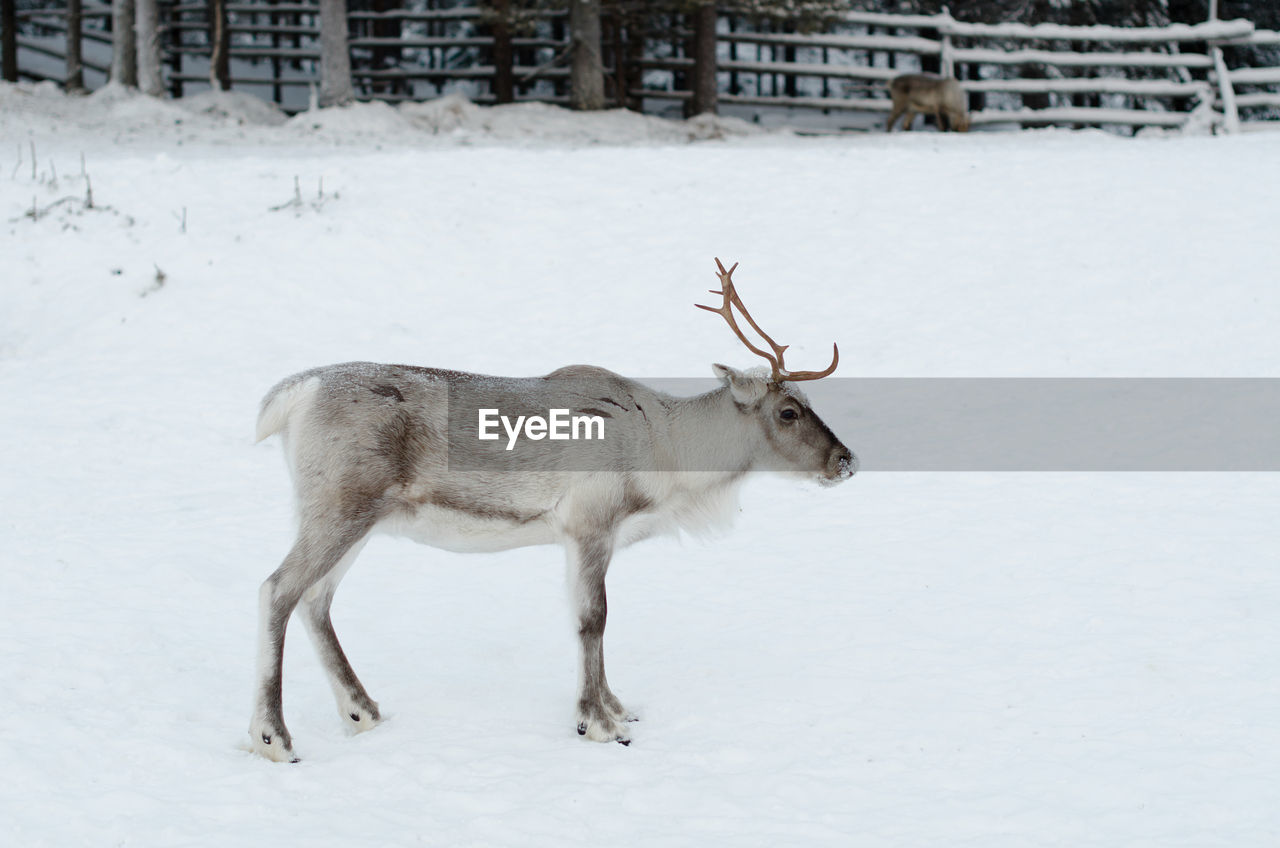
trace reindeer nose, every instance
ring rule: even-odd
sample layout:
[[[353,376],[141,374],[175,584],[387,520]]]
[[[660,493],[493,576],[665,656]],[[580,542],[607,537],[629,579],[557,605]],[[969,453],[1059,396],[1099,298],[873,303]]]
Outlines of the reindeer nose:
[[[828,474],[833,479],[844,479],[855,474],[859,466],[858,457],[842,445],[832,451],[828,461]]]

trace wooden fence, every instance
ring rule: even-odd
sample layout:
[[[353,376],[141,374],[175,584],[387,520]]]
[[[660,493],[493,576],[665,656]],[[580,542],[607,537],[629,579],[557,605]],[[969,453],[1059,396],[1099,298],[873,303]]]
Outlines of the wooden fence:
[[[1231,49],[1280,45],[1280,33],[1256,30],[1249,21],[1209,21],[1196,25],[1136,28],[966,23],[945,14],[929,16],[850,12],[829,33],[805,34],[737,30],[731,17],[721,28],[719,71],[728,78],[719,102],[738,107],[781,107],[857,113],[887,113],[891,107],[884,83],[906,70],[930,70],[957,77],[970,98],[972,124],[1183,126],[1199,108],[1216,108],[1215,122],[1234,129],[1242,107],[1262,107],[1250,117],[1276,117],[1280,96],[1280,67],[1229,67],[1224,56]],[[665,56],[646,59],[644,65],[653,71],[686,71],[695,61],[677,48]],[[639,89],[637,97],[684,100],[691,96],[674,83],[658,91]],[[1250,92],[1232,96],[1233,88],[1248,84]]]
[[[295,111],[309,106],[309,89],[318,82],[319,44],[319,6],[310,2],[228,3],[229,62],[211,68],[212,39],[208,4],[161,0],[164,75],[170,94],[176,97],[212,86],[242,88]],[[489,85],[494,76],[493,35],[485,30],[480,9],[471,6],[456,8],[387,9],[353,8],[348,13],[353,82],[360,98],[393,101],[430,99],[457,88],[480,104],[495,101]],[[563,103],[567,69],[550,61],[566,51],[568,40],[562,12],[549,11],[537,16],[540,33],[510,38],[517,98]],[[65,57],[66,9],[54,1],[43,8],[18,11],[18,75],[31,79],[66,80],[63,68],[34,59]],[[104,83],[110,56],[110,6],[86,1],[81,35],[87,47],[85,68],[101,75],[92,82]]]
[[[931,70],[957,77],[969,95],[973,124],[1055,125],[1183,126],[1195,116],[1232,131],[1241,121],[1280,117],[1280,61],[1260,66],[1255,58],[1266,49],[1280,57],[1280,33],[1257,30],[1244,20],[1140,28],[968,23],[943,15],[844,13],[821,32],[799,33],[785,20],[750,18],[724,6],[717,19],[716,60],[721,111],[758,119],[770,110],[821,117],[813,123],[835,128],[879,125],[890,107],[885,82],[906,71]],[[361,99],[424,100],[455,90],[480,103],[495,102],[494,79],[504,71],[514,83],[514,99],[564,102],[568,43],[564,12],[540,12],[509,38],[509,50],[496,52],[494,30],[479,8],[429,0],[412,0],[413,8],[387,8],[399,0],[348,0],[353,82]],[[166,81],[175,97],[213,83],[244,89],[295,110],[307,107],[319,60],[319,7],[305,0],[229,3],[230,63],[211,69],[208,7],[203,3],[161,0]],[[692,31],[683,16],[648,16],[641,20],[606,15],[602,48],[611,103],[654,112],[680,111],[691,98]],[[56,68],[67,41],[65,8],[51,0],[45,7],[18,11],[16,45],[18,71],[29,78],[65,79]],[[109,8],[96,0],[85,0],[82,35],[87,85],[104,81],[110,57]]]

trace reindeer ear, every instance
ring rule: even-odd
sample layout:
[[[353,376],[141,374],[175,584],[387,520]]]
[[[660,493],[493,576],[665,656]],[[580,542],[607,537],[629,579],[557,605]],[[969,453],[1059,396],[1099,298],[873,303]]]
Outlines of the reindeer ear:
[[[754,404],[763,398],[767,391],[766,381],[757,377],[752,377],[728,366],[713,363],[713,372],[730,390],[735,400],[740,404],[749,405]]]
[[[728,366],[714,362],[712,369],[715,376],[722,381],[725,385],[729,385],[733,376],[740,376],[740,372]]]

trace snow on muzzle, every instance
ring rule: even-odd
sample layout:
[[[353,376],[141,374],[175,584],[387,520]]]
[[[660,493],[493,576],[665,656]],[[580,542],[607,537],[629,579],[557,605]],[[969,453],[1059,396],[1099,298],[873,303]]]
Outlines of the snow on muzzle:
[[[859,461],[856,455],[846,447],[840,445],[832,451],[828,458],[827,466],[823,481],[830,485],[835,485],[853,476],[859,468]]]

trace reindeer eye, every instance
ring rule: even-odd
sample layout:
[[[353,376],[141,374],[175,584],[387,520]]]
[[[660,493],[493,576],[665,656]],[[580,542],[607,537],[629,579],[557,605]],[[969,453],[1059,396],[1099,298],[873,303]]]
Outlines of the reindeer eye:
[[[782,420],[791,421],[799,417],[796,409],[787,407],[780,411],[779,416]]]

